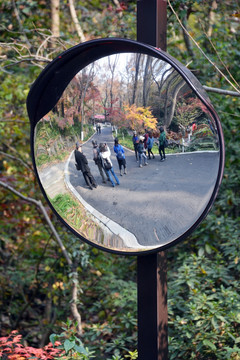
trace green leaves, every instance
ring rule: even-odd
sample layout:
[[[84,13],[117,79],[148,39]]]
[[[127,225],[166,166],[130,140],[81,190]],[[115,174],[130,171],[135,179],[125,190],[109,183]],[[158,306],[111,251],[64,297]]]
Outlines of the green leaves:
[[[63,342],[65,343],[63,344],[65,352],[68,354],[69,351],[75,347],[75,340],[73,341],[71,341],[67,339]]]
[[[64,349],[65,353],[66,354],[62,354],[63,359],[68,360],[77,358],[75,359],[87,360],[93,357],[93,352],[84,347],[82,341],[75,335],[76,333],[76,328],[77,324],[74,324],[71,320],[67,320],[67,322],[64,327],[62,327],[63,332],[59,335],[55,334],[51,334],[50,336],[50,340],[53,345],[54,346],[57,342],[57,348],[60,349]]]
[[[82,340],[90,350],[76,337],[73,324],[66,325],[62,335],[56,335],[60,330],[59,320],[67,321],[69,307],[71,280],[65,262],[41,216],[35,209],[4,190],[1,194],[1,218],[0,305],[4,312],[1,320],[3,330],[9,332],[16,323],[31,345],[38,347],[46,333],[55,331],[49,338],[56,347],[60,338],[66,359],[102,359],[107,357],[112,360],[136,359],[137,336],[136,257],[120,257],[97,250],[81,243],[56,221],[56,226],[73,260],[78,262],[77,270],[82,291],[78,304],[85,330]],[[208,216],[190,238],[168,251],[169,359],[210,360],[236,360],[240,358],[240,339],[239,335],[240,317],[239,294],[240,248],[239,210],[240,206],[239,181],[240,156],[239,137],[239,98],[208,93],[222,123],[226,149],[226,163],[223,181],[215,204]],[[19,50],[25,59],[39,50],[41,56],[51,58],[58,52],[78,42],[77,35],[73,32],[70,20],[68,2],[64,0],[61,5],[61,25],[62,37],[56,50],[46,41],[50,34],[50,11],[46,1],[15,1],[19,14],[24,33],[20,29],[10,1],[3,0],[0,6],[1,14],[1,40],[6,46],[10,41],[17,51],[4,46],[1,54],[0,125],[1,149],[30,163],[29,150],[29,124],[25,105],[28,89],[40,71],[36,63],[19,62]],[[236,80],[240,80],[239,54],[239,23],[231,15],[238,11],[237,1],[218,2],[172,0],[171,2],[181,19],[186,18],[188,28],[206,53],[225,71],[221,63],[202,30],[212,32],[211,39],[220,57]],[[110,2],[95,0],[85,1],[75,3],[78,17],[88,38],[114,36],[136,39],[136,1],[126,1],[121,15]],[[182,30],[168,9],[168,52],[185,64],[193,60],[190,66],[203,85],[232,90],[194,46],[192,56],[183,38]],[[29,196],[41,197],[39,188],[33,175],[18,162],[1,157],[1,177]],[[61,211],[67,211],[76,208],[73,200],[63,197],[54,200]],[[74,220],[79,225],[82,217],[77,208]],[[31,43],[31,48],[23,41],[25,34]],[[47,132],[42,131],[42,141],[47,142]],[[218,6],[211,10],[210,3]],[[10,67],[13,60],[18,62]]]

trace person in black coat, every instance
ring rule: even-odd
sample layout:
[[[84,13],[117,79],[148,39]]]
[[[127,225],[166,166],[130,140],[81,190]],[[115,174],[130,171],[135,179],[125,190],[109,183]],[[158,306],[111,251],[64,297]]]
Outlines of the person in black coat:
[[[86,183],[92,191],[93,189],[93,187],[97,188],[97,184],[92,174],[88,165],[88,162],[85,155],[82,152],[82,148],[79,142],[76,143],[75,156],[75,160],[79,168],[82,172]]]

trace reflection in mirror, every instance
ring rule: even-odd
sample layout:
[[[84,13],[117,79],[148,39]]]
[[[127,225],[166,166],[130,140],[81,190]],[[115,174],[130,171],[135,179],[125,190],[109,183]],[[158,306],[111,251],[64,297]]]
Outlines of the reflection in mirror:
[[[200,100],[181,75],[170,65],[161,59],[138,53],[123,53],[102,58],[84,68],[72,79],[54,108],[39,121],[35,129],[35,161],[41,183],[52,205],[69,226],[82,236],[91,242],[108,249],[126,252],[136,252],[158,248],[171,242],[183,235],[200,217],[210,200],[216,183],[219,166],[219,137],[215,121],[205,104]],[[102,169],[103,159],[108,153],[101,144],[106,144],[111,153],[110,157],[113,172]],[[88,169],[82,172],[76,169],[75,162],[88,161]],[[120,144],[123,148],[125,160],[116,159]],[[88,182],[90,175],[98,185],[91,190],[92,184]],[[140,139],[147,133],[149,139],[148,144]],[[81,144],[79,151],[75,157],[76,142]],[[97,149],[100,160],[93,161]],[[118,138],[118,146],[114,148],[114,138]],[[166,134],[168,145],[164,140]]]

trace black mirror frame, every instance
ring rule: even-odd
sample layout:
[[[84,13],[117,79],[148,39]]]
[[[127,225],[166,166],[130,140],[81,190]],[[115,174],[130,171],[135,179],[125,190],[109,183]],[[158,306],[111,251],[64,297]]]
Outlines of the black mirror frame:
[[[33,84],[29,92],[27,99],[27,110],[31,125],[31,152],[34,169],[42,192],[47,200],[48,204],[59,220],[73,233],[79,238],[85,242],[95,247],[108,252],[121,255],[135,255],[139,256],[159,252],[171,247],[188,237],[198,226],[207,215],[211,208],[215,200],[223,177],[225,153],[223,132],[219,118],[202,86],[193,74],[177,60],[165,52],[150,45],[144,44],[133,40],[117,38],[106,38],[93,40],[77,45],[63,52],[49,64],[45,68]],[[60,98],[64,90],[75,75],[86,66],[102,57],[125,52],[137,53],[137,52],[155,57],[165,61],[173,67],[183,78],[197,96],[204,104],[212,116],[215,121],[219,138],[219,165],[217,177],[214,189],[205,209],[196,221],[187,231],[177,238],[166,245],[149,250],[141,251],[132,251],[128,252],[109,249],[100,245],[96,244],[82,236],[70,226],[65,221],[57,212],[49,200],[41,183],[36,166],[34,152],[34,133],[35,127],[39,120],[51,110]]]

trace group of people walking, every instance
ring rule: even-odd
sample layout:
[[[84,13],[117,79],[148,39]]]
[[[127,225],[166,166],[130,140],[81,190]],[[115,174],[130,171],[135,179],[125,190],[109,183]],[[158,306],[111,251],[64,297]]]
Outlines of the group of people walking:
[[[136,160],[139,162],[139,167],[142,167],[143,164],[146,165],[148,164],[147,160],[153,159],[156,157],[155,156],[152,150],[155,140],[151,131],[150,132],[146,130],[145,129],[145,134],[138,137],[136,131],[133,132],[133,135],[132,140],[134,148]],[[158,141],[158,146],[160,158],[160,161],[164,161],[166,158],[165,152],[166,142],[166,134],[163,127],[160,127],[160,135]]]
[[[118,178],[114,171],[112,162],[111,161],[111,152],[109,148],[106,143],[100,143],[98,147],[97,141],[93,140],[92,142],[93,148],[93,159],[98,168],[103,183],[110,181],[113,187],[115,187],[115,184],[120,185],[119,179]],[[82,152],[82,145],[78,142],[76,143],[75,156],[76,166],[77,170],[81,170],[86,183],[91,190],[97,187],[96,181],[92,174],[88,165],[88,161],[86,157]]]
[[[110,181],[113,187],[120,184],[119,180],[114,171],[111,159],[111,151],[106,143],[102,143],[98,144],[96,140],[92,140],[93,150],[93,159],[99,171],[103,183]],[[155,156],[152,150],[155,140],[152,133],[146,130],[144,136],[139,136],[138,138],[136,131],[133,132],[132,142],[133,142],[136,159],[139,163],[139,167],[141,167],[148,164],[147,160],[154,159]],[[76,166],[77,170],[81,170],[86,183],[91,190],[92,190],[98,186],[90,170],[86,156],[82,152],[82,145],[78,142],[76,143],[75,156]],[[123,146],[119,144],[118,138],[115,138],[113,147],[119,167],[120,176],[126,175],[127,172],[125,152]],[[163,127],[160,127],[160,135],[158,141],[160,161],[164,161],[166,157],[165,154],[166,134]]]

